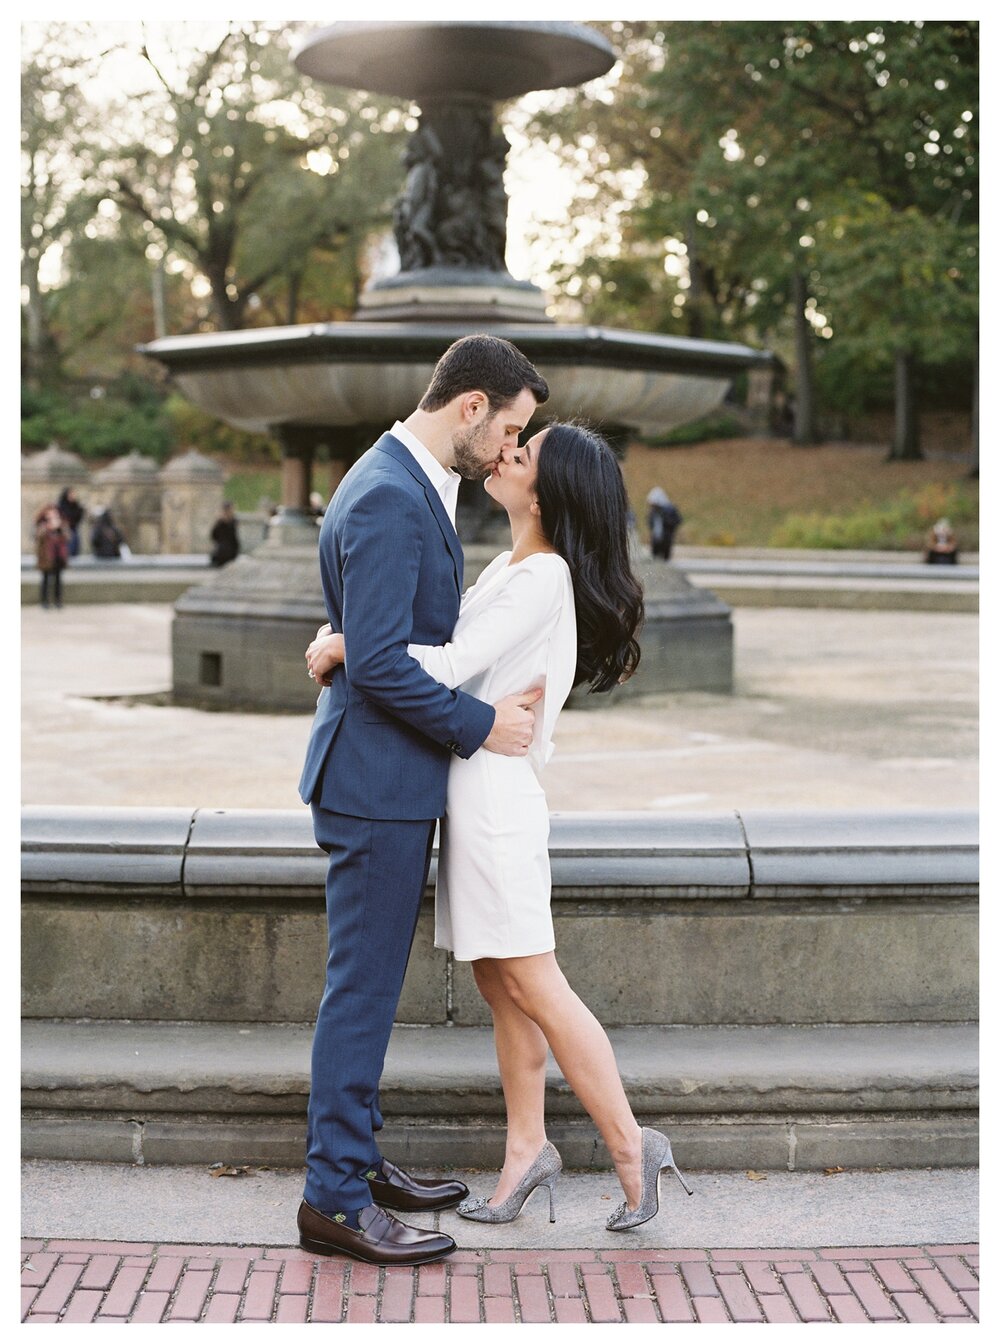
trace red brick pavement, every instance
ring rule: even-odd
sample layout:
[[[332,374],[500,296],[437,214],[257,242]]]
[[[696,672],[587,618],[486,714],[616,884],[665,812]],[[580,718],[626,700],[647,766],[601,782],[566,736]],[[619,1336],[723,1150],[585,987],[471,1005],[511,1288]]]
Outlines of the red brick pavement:
[[[678,1249],[461,1251],[431,1266],[381,1269],[345,1259],[317,1257],[297,1249],[278,1248],[26,1240],[22,1244],[22,1320],[26,1323],[295,1322],[576,1322],[957,1322],[978,1320],[978,1245],[795,1249]]]

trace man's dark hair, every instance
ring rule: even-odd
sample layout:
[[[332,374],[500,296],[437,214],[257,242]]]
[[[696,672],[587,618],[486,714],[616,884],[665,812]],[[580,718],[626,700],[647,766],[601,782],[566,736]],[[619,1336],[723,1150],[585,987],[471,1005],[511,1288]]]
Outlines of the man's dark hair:
[[[428,412],[439,410],[456,397],[471,391],[482,391],[487,397],[492,415],[512,402],[524,389],[530,389],[539,405],[549,398],[549,386],[528,359],[508,340],[484,334],[476,334],[461,338],[450,346],[438,362],[427,390],[419,404],[419,409]]]

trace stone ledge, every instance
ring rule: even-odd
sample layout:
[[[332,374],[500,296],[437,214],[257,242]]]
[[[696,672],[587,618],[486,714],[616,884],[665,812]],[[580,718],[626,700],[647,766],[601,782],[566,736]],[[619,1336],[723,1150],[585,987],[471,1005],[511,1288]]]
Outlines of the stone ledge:
[[[788,896],[837,899],[844,897],[969,897],[978,893],[978,816],[974,811],[913,809],[887,812],[813,811],[739,814],[554,813],[550,842],[555,900],[634,891],[656,897],[723,897]],[[26,894],[127,894],[132,899],[174,888],[183,896],[321,896],[326,858],[315,845],[308,811],[54,807],[38,805],[22,808],[22,875]]]

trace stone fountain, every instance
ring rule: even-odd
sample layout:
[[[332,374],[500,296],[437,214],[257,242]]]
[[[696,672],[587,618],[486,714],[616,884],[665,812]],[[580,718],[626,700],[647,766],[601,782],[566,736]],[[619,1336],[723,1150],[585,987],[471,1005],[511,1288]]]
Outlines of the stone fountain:
[[[495,104],[536,90],[577,85],[608,72],[616,57],[603,35],[572,22],[338,22],[306,37],[293,58],[302,73],[332,84],[398,96],[419,105],[421,115],[405,151],[406,182],[393,216],[401,271],[368,286],[353,321],[164,338],[141,348],[166,366],[179,389],[201,408],[240,428],[273,434],[283,447],[282,503],[263,545],[185,593],[177,604],[172,636],[175,698],[232,707],[307,709],[314,689],[304,674],[303,649],[324,615],[316,555],[316,525],[307,508],[316,463],[325,459],[329,494],[352,461],[396,418],[404,418],[418,404],[439,355],[459,336],[486,329],[513,341],[542,371],[552,391],[544,415],[595,423],[618,446],[631,435],[659,435],[718,407],[736,373],[771,359],[747,346],[552,322],[541,290],[510,275],[505,263],[507,202],[502,179],[508,144],[495,118]],[[630,695],[679,689],[728,690],[732,683],[732,630],[729,609],[712,594],[692,586],[670,564],[640,565],[648,599],[642,674],[624,688]],[[490,524],[485,492],[465,483],[458,513],[470,581],[499,547],[475,546]]]

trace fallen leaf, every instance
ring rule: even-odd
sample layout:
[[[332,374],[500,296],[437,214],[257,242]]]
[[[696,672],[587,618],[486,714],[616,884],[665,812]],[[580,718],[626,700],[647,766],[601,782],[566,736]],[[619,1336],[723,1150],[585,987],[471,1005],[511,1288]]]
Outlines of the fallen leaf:
[[[746,1173],[747,1179],[754,1181],[762,1181],[767,1179],[766,1174],[753,1170],[748,1170]]]
[[[846,1170],[843,1166],[834,1166],[823,1169],[823,1174],[827,1176],[842,1173]]]
[[[210,1169],[210,1175],[213,1177],[219,1177],[223,1176],[236,1177],[247,1175],[251,1171],[250,1167],[245,1165],[237,1167],[222,1165],[224,1164],[214,1164]]]

